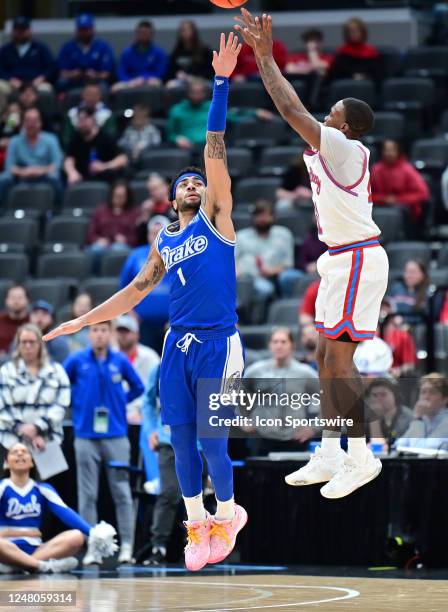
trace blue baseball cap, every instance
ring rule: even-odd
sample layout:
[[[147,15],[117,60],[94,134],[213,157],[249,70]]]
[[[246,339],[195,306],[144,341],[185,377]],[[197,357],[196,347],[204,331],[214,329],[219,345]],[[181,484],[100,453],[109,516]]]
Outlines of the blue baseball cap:
[[[84,13],[77,16],[75,21],[77,29],[89,29],[94,27],[95,23],[94,16],[89,13]]]
[[[23,16],[19,16],[14,19],[12,25],[13,29],[22,29],[24,30],[30,28],[31,24],[31,20],[27,17]]]
[[[52,305],[48,302],[45,300],[38,300],[32,304],[31,311],[42,310],[43,310],[47,312],[52,316],[54,315],[54,309]]]

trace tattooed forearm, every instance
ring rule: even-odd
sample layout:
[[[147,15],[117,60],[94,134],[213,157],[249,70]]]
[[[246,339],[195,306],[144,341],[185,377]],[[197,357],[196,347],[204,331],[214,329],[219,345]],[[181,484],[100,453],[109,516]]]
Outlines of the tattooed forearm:
[[[148,260],[143,267],[133,282],[135,288],[139,291],[145,291],[149,289],[154,287],[162,278],[164,274],[165,270],[162,264]]]
[[[207,157],[210,159],[223,159],[225,164],[227,163],[226,151],[223,132],[207,132],[207,138],[206,136],[207,146]]]
[[[256,57],[257,64],[264,84],[267,90],[281,115],[285,116],[293,107],[296,111],[308,114],[308,112],[295,91],[292,85],[284,78],[273,57],[262,58]]]

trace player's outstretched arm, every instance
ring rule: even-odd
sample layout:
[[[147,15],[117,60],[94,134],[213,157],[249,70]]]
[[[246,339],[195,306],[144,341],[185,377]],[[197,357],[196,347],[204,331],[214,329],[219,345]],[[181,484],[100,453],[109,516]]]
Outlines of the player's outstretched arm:
[[[241,47],[237,37],[233,33],[229,34],[227,41],[223,32],[221,35],[219,52],[214,51],[212,63],[215,73],[213,97],[209,113],[204,158],[207,177],[207,198],[205,208],[206,214],[214,223],[223,236],[233,240],[234,236],[234,231],[231,219],[232,203],[231,182],[227,167],[226,150],[224,140],[224,136],[226,125],[227,101],[229,88],[229,78],[235,67]]]
[[[296,132],[309,144],[316,149],[320,149],[320,124],[309,112],[303,104],[291,84],[284,78],[273,57],[272,19],[270,15],[263,14],[262,18],[258,17],[253,18],[250,12],[243,8],[241,9],[242,17],[235,18],[240,22],[235,27],[242,35],[246,43],[253,48],[261,77],[266,88],[281,115]]]
[[[150,293],[161,280],[165,273],[165,268],[162,260],[156,248],[153,246],[146,262],[136,277],[125,287],[113,295],[107,300],[82,316],[64,323],[48,333],[43,338],[46,342],[56,337],[75,333],[86,326],[92,325],[113,319],[126,313],[133,309],[142,299]]]

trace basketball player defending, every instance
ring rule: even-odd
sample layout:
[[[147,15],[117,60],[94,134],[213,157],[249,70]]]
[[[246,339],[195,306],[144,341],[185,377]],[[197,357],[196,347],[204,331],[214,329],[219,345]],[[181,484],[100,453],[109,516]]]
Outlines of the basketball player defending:
[[[310,177],[320,240],[328,245],[328,251],[316,262],[321,280],[316,305],[316,328],[320,332],[317,355],[322,394],[321,399],[323,418],[330,419],[336,416],[353,420],[353,426],[348,427],[348,455],[340,448],[340,427],[324,428],[322,441],[307,465],[286,477],[286,483],[296,486],[327,482],[321,489],[322,496],[329,498],[342,498],[375,478],[381,470],[381,463],[366,446],[362,383],[353,361],[357,343],[373,337],[377,326],[381,301],[386,289],[388,277],[388,262],[386,253],[378,241],[379,229],[373,221],[369,173],[369,151],[359,140],[373,125],[373,112],[365,102],[351,98],[336,102],[322,125],[307,111],[291,85],[282,75],[272,55],[272,16],[254,17],[244,8],[236,28],[253,49],[263,82],[281,115],[309,145],[304,158]]]
[[[133,309],[159,282],[166,272],[170,283],[170,327],[165,338],[161,364],[160,394],[163,423],[170,426],[172,444],[175,454],[176,469],[187,512],[186,526],[188,541],[185,551],[185,560],[188,570],[199,570],[207,564],[220,562],[232,551],[238,533],[248,520],[245,510],[234,503],[232,464],[227,452],[229,429],[224,429],[212,438],[199,438],[213,483],[217,500],[217,510],[214,518],[208,515],[203,505],[202,486],[202,460],[199,452],[196,420],[197,400],[196,386],[199,379],[216,379],[241,378],[243,369],[243,349],[236,327],[236,277],[234,256],[235,234],[231,218],[232,202],[230,177],[227,170],[224,137],[230,76],[234,70],[241,46],[232,32],[227,39],[221,34],[219,53],[213,52],[213,66],[216,74],[212,101],[208,119],[207,142],[204,153],[207,178],[199,168],[189,167],[180,173],[171,185],[171,201],[180,219],[160,232],[142,270],[128,286],[85,315],[63,324],[45,336],[46,341],[61,334],[73,333],[85,326],[114,318]]]

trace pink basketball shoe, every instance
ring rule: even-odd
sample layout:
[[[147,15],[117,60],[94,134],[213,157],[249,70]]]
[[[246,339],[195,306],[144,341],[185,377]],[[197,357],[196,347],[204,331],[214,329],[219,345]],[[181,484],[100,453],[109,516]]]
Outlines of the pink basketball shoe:
[[[207,513],[206,521],[183,521],[187,531],[187,544],[185,548],[185,564],[188,570],[197,571],[203,568],[208,562],[210,551],[211,516]]]
[[[232,551],[235,545],[237,535],[247,522],[248,518],[247,513],[243,507],[235,504],[235,515],[232,520],[224,521],[218,521],[213,517],[211,517],[210,544],[210,555],[207,563],[218,563],[224,560]]]

